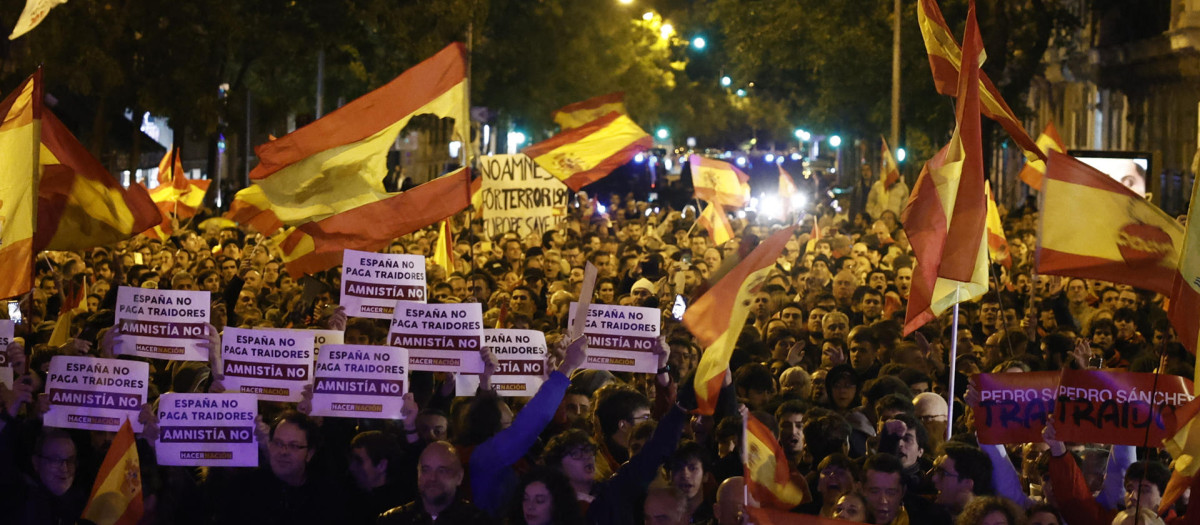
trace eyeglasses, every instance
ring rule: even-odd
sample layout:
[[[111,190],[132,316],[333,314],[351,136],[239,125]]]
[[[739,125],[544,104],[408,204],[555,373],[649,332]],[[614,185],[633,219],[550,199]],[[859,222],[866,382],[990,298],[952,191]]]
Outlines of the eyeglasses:
[[[651,414],[647,413],[640,416],[634,416],[628,419],[636,424],[641,422],[646,421],[651,419]]]
[[[305,450],[310,446],[292,442],[285,443],[277,439],[273,439],[269,442],[269,446],[279,449],[285,450],[289,452],[297,452]]]
[[[941,414],[935,414],[933,415],[922,415],[916,416],[920,421],[925,423],[932,422],[945,421],[948,416]]]
[[[953,473],[951,473],[944,468],[939,466],[936,466],[927,473],[932,478],[941,478],[948,477],[961,478],[961,475]]]
[[[74,456],[63,458],[39,455],[38,457],[53,467],[62,467],[70,469],[74,469],[77,464],[77,458]]]

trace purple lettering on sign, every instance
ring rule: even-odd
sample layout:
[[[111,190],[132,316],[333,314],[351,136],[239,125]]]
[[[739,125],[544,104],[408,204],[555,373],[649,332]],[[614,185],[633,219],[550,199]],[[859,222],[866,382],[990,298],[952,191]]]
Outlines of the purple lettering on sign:
[[[159,440],[163,443],[251,443],[254,439],[254,430],[253,426],[231,427],[224,426],[218,427],[186,427],[168,426],[160,428]]]

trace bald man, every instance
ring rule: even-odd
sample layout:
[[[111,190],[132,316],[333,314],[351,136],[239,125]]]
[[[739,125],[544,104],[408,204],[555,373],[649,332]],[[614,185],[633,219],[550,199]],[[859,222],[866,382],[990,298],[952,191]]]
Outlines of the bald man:
[[[931,443],[940,443],[945,434],[948,423],[948,403],[941,395],[930,392],[926,392],[917,395],[913,400],[915,416],[927,430]]]
[[[649,525],[685,525],[689,518],[687,497],[679,490],[672,486],[656,485],[650,487],[644,503],[644,524]]]
[[[744,489],[745,485],[743,476],[735,476],[726,479],[718,488],[714,512],[718,525],[738,525],[742,523],[741,517],[744,510]]]
[[[456,496],[464,477],[463,466],[453,446],[446,441],[438,441],[426,446],[419,459],[417,477],[419,496],[416,500],[403,506],[394,508],[382,514],[376,522],[380,525],[439,524],[485,524],[491,521],[484,512],[465,500]]]

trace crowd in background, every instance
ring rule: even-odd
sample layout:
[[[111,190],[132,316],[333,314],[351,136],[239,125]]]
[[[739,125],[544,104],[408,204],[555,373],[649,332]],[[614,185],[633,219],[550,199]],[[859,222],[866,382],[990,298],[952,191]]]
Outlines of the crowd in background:
[[[705,229],[695,226],[696,210],[614,195],[580,199],[557,228],[540,234],[490,233],[469,211],[454,218],[453,267],[427,264],[428,302],[481,302],[486,326],[544,331],[552,354],[547,379],[533,398],[501,398],[487,388],[493,358],[474,397],[455,397],[453,373],[413,372],[403,421],[310,417],[310,404],[259,403],[259,468],[195,468],[156,466],[152,447],[157,426],[152,406],[143,410],[139,445],[146,523],[281,523],[735,524],[745,520],[741,445],[744,414],[752,414],[774,431],[807,496],[793,512],[874,524],[1057,525],[1184,523],[1188,498],[1158,515],[1171,461],[1161,450],[1058,441],[1050,425],[1042,441],[1013,446],[981,445],[975,440],[969,376],[979,372],[1021,372],[1102,366],[1191,376],[1192,358],[1176,340],[1157,294],[1102,282],[1033,274],[1037,212],[1026,208],[1005,214],[1011,266],[993,265],[992,291],[978,301],[963,304],[957,333],[945,315],[904,338],[901,334],[915,263],[896,209],[845,214],[823,203],[807,214],[790,213],[791,224],[756,217],[732,218],[735,238],[716,247]],[[225,327],[341,329],[349,344],[386,344],[388,321],[347,317],[338,304],[340,269],[298,278],[288,274],[275,248],[260,236],[210,220],[202,230],[189,221],[165,239],[144,236],[82,253],[38,253],[33,291],[21,298],[17,340],[6,349],[16,377],[13,388],[0,390],[0,521],[8,523],[76,523],[113,434],[43,427],[45,374],[54,355],[112,356],[117,334],[113,314],[118,286],[212,292],[211,362],[151,361],[150,404],[165,392],[221,392],[220,333]],[[677,297],[688,303],[737,258],[742,244],[786,227],[794,232],[766,282],[755,294],[714,416],[698,416],[692,382],[702,349],[678,319]],[[570,303],[579,299],[587,261],[598,267],[593,303],[661,308],[663,315],[657,374],[616,373],[582,368],[588,347],[564,340]],[[438,229],[431,227],[396,240],[385,251],[432,256]],[[61,311],[83,296],[87,312],[74,316],[66,344],[47,345]],[[951,392],[950,359],[959,374]]]

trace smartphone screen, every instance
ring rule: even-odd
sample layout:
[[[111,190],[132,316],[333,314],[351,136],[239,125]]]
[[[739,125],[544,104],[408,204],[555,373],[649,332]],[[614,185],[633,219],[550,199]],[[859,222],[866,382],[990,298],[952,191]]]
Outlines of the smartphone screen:
[[[690,265],[692,261],[693,254],[691,249],[685,249],[680,251],[681,258],[680,259],[681,261]]]
[[[674,303],[672,307],[672,316],[678,320],[682,320],[686,312],[687,306],[685,299],[682,295],[677,294],[675,297]]]
[[[14,300],[15,301],[8,301],[8,315],[9,319],[13,321],[17,324],[23,324],[23,317],[19,306],[19,302]]]

